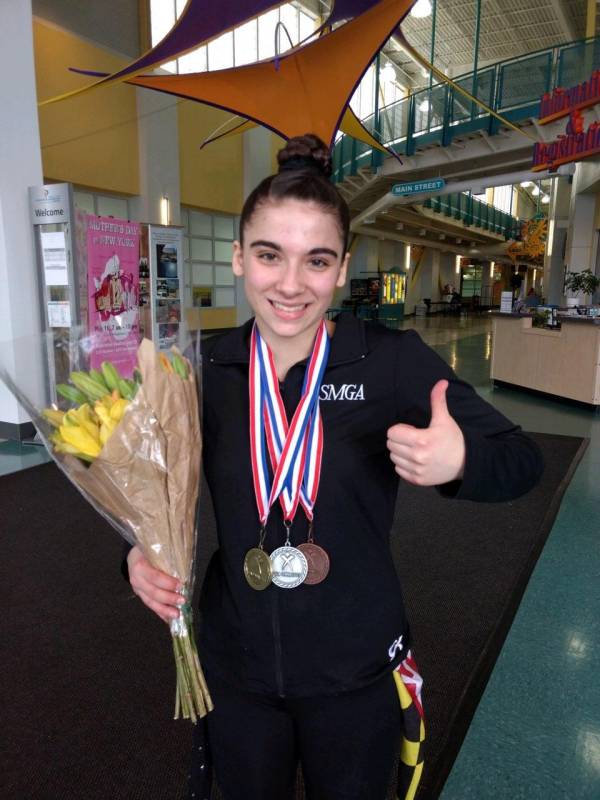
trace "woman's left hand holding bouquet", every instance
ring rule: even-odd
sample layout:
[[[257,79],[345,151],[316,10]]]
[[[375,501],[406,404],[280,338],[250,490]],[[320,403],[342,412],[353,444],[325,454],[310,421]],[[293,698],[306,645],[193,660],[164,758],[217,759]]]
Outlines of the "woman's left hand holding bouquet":
[[[179,607],[186,601],[180,593],[182,587],[180,582],[172,576],[152,566],[138,547],[134,546],[128,554],[127,559],[130,583],[135,594],[141,599],[144,604],[169,625],[173,619],[178,619],[180,615]]]

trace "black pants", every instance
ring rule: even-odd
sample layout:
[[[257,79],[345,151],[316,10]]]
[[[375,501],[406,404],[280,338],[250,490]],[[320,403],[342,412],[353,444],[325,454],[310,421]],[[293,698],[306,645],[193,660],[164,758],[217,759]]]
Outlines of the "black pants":
[[[399,756],[402,730],[402,713],[392,673],[375,683],[358,691],[323,697],[290,699],[243,693],[220,687],[211,692],[215,708],[206,718],[208,742],[213,762],[216,781],[226,800],[293,800],[297,764],[301,764],[308,800],[384,800]],[[203,758],[204,750],[194,747],[195,758]]]

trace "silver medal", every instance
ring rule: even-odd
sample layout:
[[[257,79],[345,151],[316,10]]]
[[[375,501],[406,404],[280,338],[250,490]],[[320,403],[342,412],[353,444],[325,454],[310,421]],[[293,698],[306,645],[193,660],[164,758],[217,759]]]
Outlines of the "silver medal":
[[[271,552],[272,582],[281,588],[295,588],[304,582],[308,572],[308,565],[307,560],[303,553],[298,549],[288,545],[284,545]]]

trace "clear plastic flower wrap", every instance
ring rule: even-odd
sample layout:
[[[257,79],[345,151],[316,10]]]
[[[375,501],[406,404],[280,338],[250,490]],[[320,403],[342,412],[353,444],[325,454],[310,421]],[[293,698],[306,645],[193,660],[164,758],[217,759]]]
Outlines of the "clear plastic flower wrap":
[[[76,327],[0,345],[0,378],[30,416],[41,439],[57,465],[94,508],[131,544],[139,547],[153,566],[176,577],[183,586],[184,603],[179,618],[170,623],[177,674],[175,715],[196,720],[213,708],[195,645],[190,601],[193,589],[196,542],[196,516],[201,464],[200,386],[201,364],[199,334],[192,338],[182,352],[173,347],[169,353],[158,353],[150,340],[143,339],[137,351],[137,363],[131,377],[121,374],[111,359],[100,362],[98,369],[90,368],[93,353],[98,352],[94,338]],[[44,372],[53,378],[32,383],[31,374]]]

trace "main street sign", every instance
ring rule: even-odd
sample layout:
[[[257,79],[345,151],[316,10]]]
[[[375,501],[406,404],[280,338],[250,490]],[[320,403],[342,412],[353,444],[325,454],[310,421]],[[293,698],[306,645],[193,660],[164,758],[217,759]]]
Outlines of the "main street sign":
[[[394,184],[391,189],[392,196],[404,196],[416,194],[437,192],[445,187],[445,180],[441,178],[436,179],[417,181],[404,183]]]

